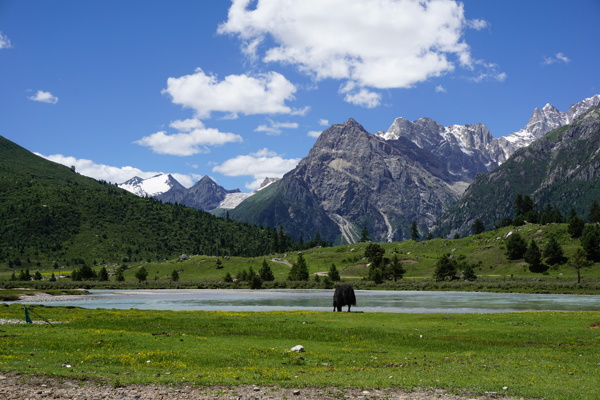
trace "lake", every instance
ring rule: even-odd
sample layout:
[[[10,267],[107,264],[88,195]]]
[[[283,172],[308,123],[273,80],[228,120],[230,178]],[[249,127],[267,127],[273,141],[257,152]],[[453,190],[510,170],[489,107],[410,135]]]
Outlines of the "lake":
[[[302,290],[294,289],[252,290],[234,289],[230,290],[208,289],[179,289],[175,290],[91,290],[89,296],[60,297],[51,301],[36,301],[30,304],[41,304],[55,306],[74,306],[86,308],[171,310],[244,311],[333,311],[332,302],[333,290]],[[423,291],[384,291],[356,290],[357,306],[352,307],[352,311],[365,312],[406,313],[477,313],[531,311],[600,311],[600,296],[585,295],[499,293]]]

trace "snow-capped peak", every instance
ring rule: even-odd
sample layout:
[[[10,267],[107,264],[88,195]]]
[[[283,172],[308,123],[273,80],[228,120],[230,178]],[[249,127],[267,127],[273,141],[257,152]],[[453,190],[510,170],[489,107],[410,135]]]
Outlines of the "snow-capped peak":
[[[149,178],[143,179],[137,176],[125,182],[117,185],[120,187],[141,197],[146,197],[144,196],[153,197],[166,192],[175,187],[183,187],[171,174],[159,174]]]

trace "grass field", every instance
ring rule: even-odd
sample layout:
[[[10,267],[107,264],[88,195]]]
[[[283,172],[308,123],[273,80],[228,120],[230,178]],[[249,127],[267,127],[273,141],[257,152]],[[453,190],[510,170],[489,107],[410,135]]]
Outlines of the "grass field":
[[[151,383],[213,385],[231,385],[250,384],[291,386],[325,386],[370,388],[391,386],[404,388],[433,387],[450,389],[459,393],[481,394],[491,392],[526,398],[562,399],[600,399],[600,312],[539,312],[484,314],[402,314],[291,312],[193,312],[87,309],[32,306],[32,317],[38,320],[42,317],[55,321],[52,325],[0,325],[0,370],[34,374],[105,381],[117,385],[132,383]],[[23,319],[23,306],[16,305],[0,305],[0,319]],[[305,347],[305,353],[289,352],[292,347],[299,344]]]

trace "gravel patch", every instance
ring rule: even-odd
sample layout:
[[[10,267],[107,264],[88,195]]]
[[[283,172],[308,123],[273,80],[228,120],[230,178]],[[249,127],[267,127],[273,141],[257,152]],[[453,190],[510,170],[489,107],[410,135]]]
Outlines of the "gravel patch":
[[[168,400],[172,399],[181,400],[295,400],[405,400],[430,400],[511,399],[507,397],[492,393],[485,396],[460,396],[436,389],[422,389],[418,391],[407,392],[396,388],[369,390],[350,388],[346,389],[328,388],[285,388],[270,386],[262,387],[249,385],[232,387],[201,387],[183,386],[175,387],[156,385],[136,385],[118,386],[47,377],[35,377],[20,375],[7,374],[0,376],[0,398],[6,400],[40,400],[44,399],[73,400]]]

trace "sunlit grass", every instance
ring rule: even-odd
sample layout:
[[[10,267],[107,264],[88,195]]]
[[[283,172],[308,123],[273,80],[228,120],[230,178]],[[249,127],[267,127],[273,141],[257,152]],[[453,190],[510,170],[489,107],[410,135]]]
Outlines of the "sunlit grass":
[[[78,378],[95,379],[122,384],[151,382],[172,384],[225,385],[251,384],[293,386],[350,386],[364,388],[398,386],[403,388],[437,387],[477,393],[494,392],[515,396],[552,399],[595,399],[600,397],[600,389],[597,383],[600,342],[600,312],[542,312],[483,314],[401,314],[297,312],[189,312],[122,310],[97,310],[35,307],[35,312],[61,324],[47,325],[0,325],[0,370]],[[22,318],[23,309],[20,305],[0,306],[0,318]],[[298,343],[306,348],[303,354],[288,351]]]

